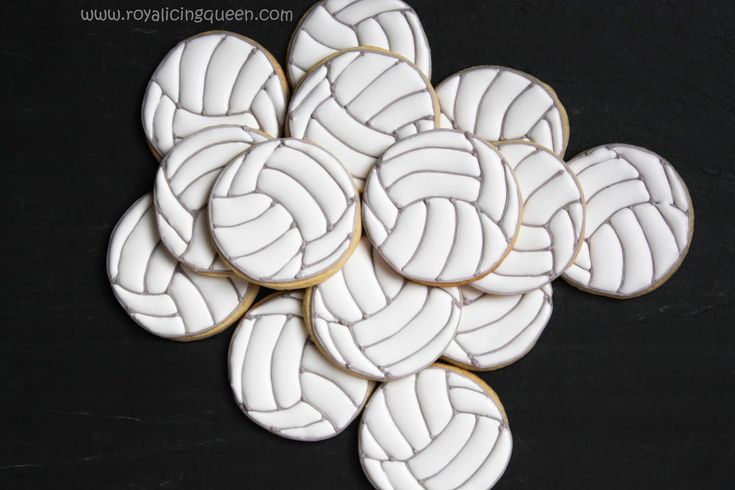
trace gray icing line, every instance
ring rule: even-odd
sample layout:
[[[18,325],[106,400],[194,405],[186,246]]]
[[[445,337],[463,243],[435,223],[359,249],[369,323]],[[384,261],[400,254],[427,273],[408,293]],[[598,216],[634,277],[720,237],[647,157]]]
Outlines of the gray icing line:
[[[590,267],[586,269],[579,265],[580,258],[564,274],[563,278],[573,285],[593,293],[625,298],[638,296],[654,290],[669,278],[681,264],[691,243],[693,231],[693,214],[691,198],[683,181],[669,162],[647,149],[627,144],[609,144],[587,150],[570,161],[570,166],[574,169],[574,163],[605,149],[613,154],[614,158],[606,158],[588,165],[576,174],[584,188],[585,173],[599,165],[618,159],[623,161],[635,170],[637,176],[611,182],[586,197],[588,203],[603,192],[623,183],[638,181],[643,185],[647,196],[646,200],[621,206],[613,211],[593,229],[587,230],[583,250],[589,257],[591,249],[590,241],[601,228],[606,227],[612,232],[623,255],[623,266],[619,285],[615,291],[593,287],[597,273],[593,259],[589,258]],[[647,287],[625,291],[627,280],[625,265],[625,248],[619,232],[612,221],[621,212],[629,209],[636,218],[636,222],[643,237],[651,260],[653,274]],[[678,249],[678,256],[662,273],[656,274],[656,267],[662,259],[657,259],[652,251],[650,234],[639,220],[641,211],[646,205],[655,210],[671,234],[671,239]],[[656,199],[645,177],[641,172],[641,166],[647,165],[620,153],[620,149],[638,152],[655,157],[666,180],[670,201]],[[681,242],[671,221],[662,211],[661,207],[670,207],[683,215],[687,222],[687,235],[685,243]],[[686,202],[686,209],[678,207],[673,189],[680,188]],[[585,270],[590,276],[584,281],[577,272],[577,268]]]

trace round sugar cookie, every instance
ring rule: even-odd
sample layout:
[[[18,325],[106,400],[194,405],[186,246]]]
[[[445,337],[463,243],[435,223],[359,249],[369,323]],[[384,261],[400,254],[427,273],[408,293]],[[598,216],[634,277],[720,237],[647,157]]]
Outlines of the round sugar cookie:
[[[440,357],[454,336],[460,319],[460,300],[458,288],[439,288],[422,285],[407,280],[391,269],[364,237],[355,252],[338,273],[308,291],[305,301],[306,323],[312,337],[319,348],[332,363],[362,377],[382,381],[398,378],[414,373],[430,365]]]
[[[555,93],[549,86],[528,74],[509,68],[497,66],[477,66],[457,73],[444,80],[436,89],[442,109],[441,125],[470,132],[491,142],[507,140],[529,140],[547,148],[563,158],[569,139],[569,123],[566,111]]]
[[[424,132],[404,139],[389,148],[370,172],[363,197],[365,231],[372,242],[391,266],[402,275],[417,282],[440,285],[461,285],[477,280],[495,269],[511,249],[520,228],[522,203],[518,185],[509,166],[494,146],[469,134],[454,130],[441,129]]]
[[[198,272],[215,275],[229,275],[233,272],[219,257],[212,242],[208,220],[207,206],[213,185],[223,168],[238,155],[255,144],[270,138],[263,133],[246,127],[225,125],[205,129],[191,135],[174,146],[162,161],[154,184],[154,198],[158,229],[163,243],[176,258]]]
[[[501,295],[514,295],[532,291],[554,280],[566,270],[580,250],[584,230],[585,214],[583,193],[576,179],[565,163],[553,153],[535,144],[527,142],[501,142],[497,146],[501,154],[513,170],[524,199],[522,225],[517,239],[511,251],[498,268],[471,285],[486,293]]]
[[[584,191],[587,207],[587,223],[582,248],[574,263],[563,275],[564,279],[575,287],[594,294],[623,299],[643,295],[661,286],[680,266],[690,247],[694,229],[694,214],[691,198],[684,182],[671,164],[650,150],[625,144],[614,144],[596,147],[579,155],[569,162],[569,166],[576,175]]]
[[[240,323],[231,340],[228,358],[229,378],[236,402],[248,417],[267,430],[282,437],[304,441],[317,441],[332,437],[343,431],[357,416],[365,404],[374,386],[372,382],[345,373],[328,362],[309,339],[303,321],[303,291],[293,291],[270,296],[251,309]]]
[[[160,160],[178,141],[199,130],[208,127],[225,124],[246,126],[259,129],[274,137],[281,134],[287,106],[288,86],[281,68],[273,56],[255,41],[231,32],[221,31],[210,31],[196,35],[181,42],[167,54],[156,69],[146,90],[142,107],[142,123],[150,146]]]
[[[412,63],[392,53],[374,48],[357,48],[339,52],[324,60],[305,76],[292,97],[288,112],[287,131],[290,136],[315,142],[333,153],[342,161],[361,190],[368,172],[383,152],[397,140],[438,126],[439,104],[430,82]]]
[[[324,280],[340,268],[357,246],[361,232],[361,216],[358,195],[350,176],[338,160],[324,149],[308,142],[288,138],[270,140],[256,145],[235,159],[223,170],[213,188],[209,204],[209,220],[215,244],[221,255],[232,268],[253,282],[276,289],[293,289],[311,286]]]
[[[141,327],[158,336],[181,341],[199,340],[218,333],[236,321],[253,302],[259,288],[241,279],[200,275],[184,267],[172,257],[161,242],[158,234],[152,195],[147,193],[127,210],[114,229],[110,239],[107,257],[108,276],[116,297],[125,310]]]
[[[499,296],[489,295],[469,286],[460,288],[463,302],[461,319],[455,337],[443,356],[447,361],[472,370],[488,371],[508,366],[526,355],[536,343],[550,319],[552,311],[552,284],[546,284],[540,288],[523,294],[512,296]]]
[[[322,0],[313,5],[301,19],[292,36],[289,46],[287,68],[289,80],[294,86],[308,70],[320,61],[337,51],[362,46],[373,46],[397,53],[411,61],[429,78],[431,77],[431,55],[427,37],[415,11],[401,0]]]
[[[460,369],[436,363],[431,367],[411,376],[383,384],[375,392],[366,408],[359,427],[359,455],[363,469],[374,487],[381,490],[409,489],[491,489],[504,473],[512,453],[512,438],[504,408],[494,391],[478,377]]]

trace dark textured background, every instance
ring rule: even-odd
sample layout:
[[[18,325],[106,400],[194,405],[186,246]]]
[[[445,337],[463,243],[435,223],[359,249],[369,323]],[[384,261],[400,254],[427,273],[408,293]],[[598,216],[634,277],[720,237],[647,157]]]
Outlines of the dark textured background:
[[[215,24],[82,23],[78,8],[95,6],[84,2],[55,6],[5,1],[0,8],[0,125],[0,191],[2,283],[0,337],[0,488],[182,488],[193,489],[368,488],[357,461],[355,426],[334,440],[315,444],[295,443],[269,435],[240,414],[230,395],[225,367],[230,332],[193,344],[178,344],[154,338],[135,325],[116,303],[106,278],[104,262],[108,236],[116,220],[134,200],[151,189],[156,163],[148,151],[139,121],[139,108],[147,80],[163,55],[181,39],[209,28],[227,28],[259,40],[282,61],[294,23]],[[680,271],[661,289],[643,298],[620,303],[583,294],[558,281],[555,285],[555,314],[535,350],[514,366],[483,376],[500,394],[510,417],[516,449],[499,489],[730,489],[735,488],[735,360],[734,297],[735,205],[734,119],[735,9],[731,1],[644,2],[634,1],[413,1],[432,43],[435,83],[459,69],[478,64],[502,64],[530,72],[554,87],[569,112],[572,128],[569,156],[601,143],[624,142],[650,147],[669,159],[688,183],[695,204],[697,227],[691,252]],[[195,7],[292,8],[296,19],[312,1],[196,2]],[[106,6],[126,8],[122,0]]]

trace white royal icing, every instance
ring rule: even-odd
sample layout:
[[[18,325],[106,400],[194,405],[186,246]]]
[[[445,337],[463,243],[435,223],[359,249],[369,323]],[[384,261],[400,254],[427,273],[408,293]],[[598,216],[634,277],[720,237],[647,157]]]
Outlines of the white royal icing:
[[[510,296],[497,296],[485,294],[472,287],[460,287],[463,300],[461,319],[453,341],[444,353],[444,358],[454,363],[473,370],[494,370],[510,365],[528,353],[536,343],[551,317],[552,309],[552,285],[546,283],[543,287],[520,295]]]
[[[548,85],[525,73],[505,67],[493,66],[478,66],[460,72],[447,78],[436,89],[442,108],[442,126],[468,131],[490,141],[526,139],[537,143],[563,158],[569,138],[568,118],[565,109],[554,92]]]
[[[310,68],[336,51],[361,46],[372,46],[388,50],[403,56],[415,64],[429,79],[431,75],[431,56],[427,37],[415,11],[401,0],[323,0],[318,2],[304,15],[292,36],[289,49],[287,69],[290,82],[295,85]]]
[[[272,56],[254,41],[239,35],[223,31],[212,31],[192,37],[180,43],[170,51],[156,69],[146,90],[142,108],[142,120],[145,133],[151,146],[163,157],[179,140],[201,129],[224,124],[248,126],[259,129],[273,136],[280,136],[287,105],[287,85],[280,68]]]
[[[313,288],[309,305],[311,333],[314,339],[332,362],[361,376],[381,381],[402,377],[419,371],[438,359],[454,336],[460,317],[459,292],[457,288],[444,289],[422,285],[406,280],[391,269],[370,245],[367,239],[363,238],[355,252],[346,263],[342,270],[324,282]]]
[[[239,154],[253,145],[268,139],[263,133],[241,126],[215,126],[195,133],[178,143],[163,159],[155,180],[154,193],[158,229],[163,243],[176,258],[200,273],[228,274],[232,272],[219,257],[211,240],[207,211],[207,206],[212,187],[224,167]]]
[[[493,146],[471,135],[453,130],[441,129],[421,133],[400,141],[388,149],[370,173],[363,198],[365,231],[373,244],[392,267],[404,276],[417,281],[434,284],[460,284],[470,282],[492,271],[508,252],[519,230],[521,201],[518,185],[510,168]]]
[[[293,139],[275,139],[261,143],[238,157],[225,168],[214,186],[209,205],[210,223],[215,244],[226,261],[237,271],[256,282],[275,288],[307,287],[321,281],[323,274],[330,272],[349,256],[359,235],[359,202],[356,189],[348,173],[336,158],[323,149],[310,143]]]
[[[475,282],[473,286],[487,293],[503,295],[514,295],[534,290],[554,280],[572,263],[581,245],[585,216],[582,191],[575,177],[563,161],[549,151],[530,143],[520,142],[508,142],[497,145],[500,153],[513,170],[524,199],[522,225],[516,241],[510,253],[492,273]]]
[[[329,363],[309,339],[303,321],[303,292],[281,293],[257,305],[248,312],[233,335],[230,346],[228,360],[230,382],[236,402],[247,416],[269,431],[283,437],[305,441],[316,441],[333,437],[346,428],[362,409],[373,387],[372,382],[347,374]]]
[[[368,48],[360,48],[339,53],[325,61],[306,77],[294,94],[289,107],[287,126],[290,136],[309,140],[321,145],[336,155],[345,165],[360,189],[368,172],[383,152],[396,141],[416,133],[436,127],[439,110],[433,89],[428,81],[415,66],[391,53]]]
[[[204,276],[189,270],[177,262],[161,243],[156,226],[152,194],[147,194],[130,207],[113,230],[109,244],[107,260],[108,275],[116,297],[127,312],[138,324],[150,332],[161,337],[179,340],[192,340],[215,333],[234,322],[250,304],[254,298],[258,288],[242,280],[234,278]]]
[[[443,366],[435,365],[414,375],[380,385],[372,397],[361,420],[359,431],[359,453],[363,469],[373,486],[380,490],[491,489],[506,470],[512,451],[512,437],[504,411],[496,396],[488,386],[480,381]]]
[[[692,238],[694,218],[691,199],[683,181],[672,165],[658,155],[643,148],[620,144],[595,147],[571,160],[569,166],[576,174],[587,200],[587,222],[584,240],[581,251],[574,263],[564,274],[564,278],[573,285],[593,293],[623,298],[641,295],[661,285],[677,269],[687,252]]]

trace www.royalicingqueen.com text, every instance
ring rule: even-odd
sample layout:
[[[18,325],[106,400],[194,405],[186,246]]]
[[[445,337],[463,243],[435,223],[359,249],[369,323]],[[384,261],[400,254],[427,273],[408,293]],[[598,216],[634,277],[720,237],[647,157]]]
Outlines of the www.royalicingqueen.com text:
[[[150,8],[128,9],[80,9],[81,21],[90,22],[147,22],[154,23],[177,22],[210,23],[232,21],[293,22],[293,14],[292,10],[278,9],[210,9],[173,8],[165,7],[154,9]]]

